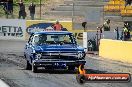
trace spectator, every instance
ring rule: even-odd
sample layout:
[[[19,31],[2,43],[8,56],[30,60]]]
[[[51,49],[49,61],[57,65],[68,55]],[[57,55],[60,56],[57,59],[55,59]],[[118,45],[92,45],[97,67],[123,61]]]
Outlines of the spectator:
[[[120,40],[124,40],[124,30],[122,30],[121,33]]]
[[[63,27],[59,22],[57,19],[56,24],[53,25],[53,28],[57,31],[61,31]]]
[[[35,11],[35,7],[37,7],[32,3],[34,2],[32,2],[29,7],[30,15],[32,20],[34,20]]]
[[[85,30],[87,27],[86,28],[87,22],[82,22],[82,27],[84,28],[84,32]]]
[[[105,31],[110,31],[110,27],[109,23],[110,25],[110,20],[108,18],[104,23],[102,27],[104,30]]]
[[[130,5],[131,5],[132,0],[125,0],[125,4],[126,2],[125,6]]]
[[[125,23],[124,26],[123,31],[124,37],[124,41],[126,41],[130,40],[130,30],[128,26],[128,23]]]
[[[4,8],[3,8],[5,12],[6,18],[8,18],[8,15],[11,15],[13,19],[13,0],[7,0],[7,1],[3,3]]]
[[[24,20],[26,16],[25,6],[23,2],[21,1],[17,4],[19,4],[19,17],[18,17],[20,20],[21,16]]]
[[[5,2],[3,4],[3,9],[5,13],[6,18],[8,18],[8,13],[9,15],[8,10],[8,4],[9,3]]]

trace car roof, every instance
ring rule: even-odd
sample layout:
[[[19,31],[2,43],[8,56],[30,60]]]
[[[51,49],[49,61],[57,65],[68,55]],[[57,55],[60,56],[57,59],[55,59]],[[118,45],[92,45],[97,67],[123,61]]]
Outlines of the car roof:
[[[40,32],[36,32],[33,34],[73,34],[71,32],[65,31],[44,31]]]

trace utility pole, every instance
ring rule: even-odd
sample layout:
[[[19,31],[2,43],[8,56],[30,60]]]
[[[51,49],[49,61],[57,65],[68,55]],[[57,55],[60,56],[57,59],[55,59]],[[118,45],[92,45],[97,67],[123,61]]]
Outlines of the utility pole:
[[[41,19],[41,9],[42,11],[41,7],[42,3],[41,5],[41,0],[40,1],[40,21]]]

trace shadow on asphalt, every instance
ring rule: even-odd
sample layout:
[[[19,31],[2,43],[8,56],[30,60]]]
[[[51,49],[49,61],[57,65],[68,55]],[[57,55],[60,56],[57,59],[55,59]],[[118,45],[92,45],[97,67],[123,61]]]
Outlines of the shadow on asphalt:
[[[41,69],[36,72],[38,73],[43,73],[56,74],[76,74],[77,73],[76,69],[75,71],[63,70],[43,70]]]
[[[87,74],[92,74],[103,73],[107,73],[107,71],[103,71],[91,69],[85,69]]]
[[[77,74],[78,72],[78,70],[77,69],[73,71],[67,70],[59,70],[61,69],[55,70],[57,69],[53,70],[51,70],[45,69],[47,70],[41,69],[39,69],[38,68],[37,73],[42,73],[55,74]],[[102,71],[90,69],[85,69],[87,74],[93,74],[102,73],[106,73],[108,71]],[[23,69],[22,68],[22,70],[23,70]]]

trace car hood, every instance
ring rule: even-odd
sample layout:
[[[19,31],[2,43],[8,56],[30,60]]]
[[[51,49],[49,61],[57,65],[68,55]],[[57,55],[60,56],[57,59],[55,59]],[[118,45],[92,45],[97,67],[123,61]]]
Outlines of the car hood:
[[[67,44],[65,45],[46,45],[40,46],[42,45],[38,46],[34,46],[34,47],[36,51],[47,52],[45,51],[50,52],[57,52],[57,51],[61,52],[59,51],[64,52],[71,52],[83,50],[78,46],[76,45]]]

